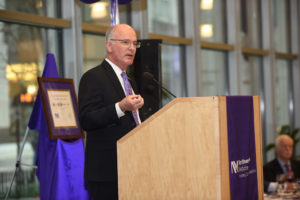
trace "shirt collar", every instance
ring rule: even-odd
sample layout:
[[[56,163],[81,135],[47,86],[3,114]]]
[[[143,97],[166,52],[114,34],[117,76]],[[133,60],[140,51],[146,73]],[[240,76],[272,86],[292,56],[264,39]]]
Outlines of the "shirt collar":
[[[105,58],[105,59],[110,65],[114,71],[116,75],[117,76],[120,83],[123,89],[125,95],[126,97],[126,94],[124,84],[123,78],[121,76],[122,70],[120,68],[107,58]]]
[[[285,162],[281,160],[281,159],[277,157],[277,159],[280,165],[284,172],[285,174],[286,172]],[[288,164],[291,168],[291,166],[290,161],[289,159]]]
[[[283,167],[286,162],[282,161],[278,156],[277,159],[281,165],[282,163]],[[288,161],[289,166],[290,165],[290,161]]]
[[[120,68],[107,58],[104,59],[110,64],[117,75],[119,75],[123,72],[122,71]]]

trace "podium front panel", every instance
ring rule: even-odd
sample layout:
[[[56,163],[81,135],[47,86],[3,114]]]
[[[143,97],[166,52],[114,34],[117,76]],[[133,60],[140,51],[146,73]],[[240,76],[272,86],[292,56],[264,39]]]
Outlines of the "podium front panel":
[[[177,98],[168,104],[118,141],[117,145],[118,155],[118,171],[119,199],[151,199],[149,200],[165,199],[230,199],[228,153],[226,111],[226,97],[202,97],[200,98]]]

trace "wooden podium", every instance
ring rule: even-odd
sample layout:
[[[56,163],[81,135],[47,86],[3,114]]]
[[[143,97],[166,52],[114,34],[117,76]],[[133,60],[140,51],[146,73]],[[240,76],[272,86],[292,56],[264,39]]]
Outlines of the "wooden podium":
[[[226,97],[198,97],[193,98],[177,98],[168,104],[118,141],[117,143],[119,199],[134,200],[147,199],[156,200],[171,199],[169,200],[180,199],[186,200],[193,199],[230,199],[230,190],[228,152],[227,123],[226,106]],[[253,97],[256,154],[258,191],[259,199],[263,199],[262,151],[261,136],[260,103],[259,96]]]

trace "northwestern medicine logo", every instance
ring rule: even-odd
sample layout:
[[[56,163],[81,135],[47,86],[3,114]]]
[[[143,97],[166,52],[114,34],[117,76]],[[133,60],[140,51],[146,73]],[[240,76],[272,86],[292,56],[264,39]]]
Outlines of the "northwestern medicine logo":
[[[234,161],[231,161],[231,171],[232,175],[233,173],[235,174],[240,172],[244,172],[248,170],[249,168],[249,164],[251,161],[250,157],[247,159],[238,160]]]

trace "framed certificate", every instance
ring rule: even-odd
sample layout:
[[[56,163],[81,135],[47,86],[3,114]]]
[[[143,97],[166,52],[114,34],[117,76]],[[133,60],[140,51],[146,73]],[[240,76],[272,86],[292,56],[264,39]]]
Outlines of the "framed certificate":
[[[73,139],[83,137],[83,132],[80,126],[78,116],[78,106],[77,99],[72,79],[56,78],[49,78],[39,77],[38,80],[45,116],[46,121],[50,139],[53,140],[58,138],[63,139]]]

